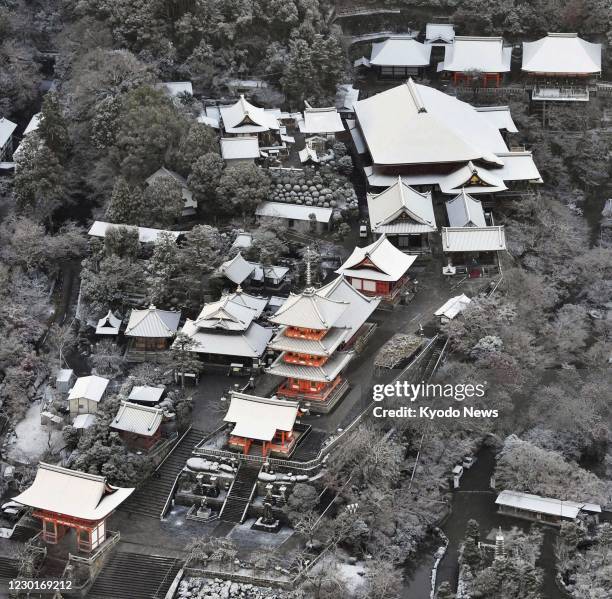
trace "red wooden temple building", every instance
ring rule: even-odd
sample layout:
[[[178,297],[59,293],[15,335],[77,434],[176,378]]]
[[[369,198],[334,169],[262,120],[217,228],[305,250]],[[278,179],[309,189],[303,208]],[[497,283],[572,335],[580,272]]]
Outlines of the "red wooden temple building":
[[[382,297],[385,301],[392,302],[398,299],[401,292],[409,280],[408,270],[417,258],[417,255],[408,255],[393,245],[384,234],[373,243],[363,248],[356,247],[350,256],[336,272],[342,275],[358,290],[365,295]]]
[[[265,457],[271,454],[286,457],[292,453],[300,433],[294,430],[296,420],[299,410],[299,403],[271,398],[265,398],[232,391],[230,405],[224,421],[235,424],[229,436],[228,445],[233,449],[240,451],[247,456],[256,446],[261,446],[261,455]]]
[[[280,355],[266,371],[271,374],[286,378],[276,392],[279,397],[307,402],[309,408],[318,411],[328,411],[347,389],[348,385],[341,375],[352,357],[352,353],[336,351],[349,340],[353,331],[342,322],[343,315],[350,307],[350,301],[329,299],[322,291],[310,287],[299,294],[292,294],[270,319],[274,323],[280,325],[281,329],[269,344],[270,349],[281,351]]]
[[[115,417],[110,424],[110,428],[117,430],[125,445],[133,449],[149,451],[161,438],[161,426],[163,419],[163,409],[154,407],[145,406],[123,400]]]
[[[16,502],[33,508],[32,516],[42,521],[42,540],[50,544],[57,544],[71,528],[76,531],[76,541],[78,550],[87,553],[96,550],[106,539],[106,521],[113,512],[135,489],[129,488],[120,488],[109,485],[105,477],[72,470],[40,462],[35,479],[30,487],[12,500]]]

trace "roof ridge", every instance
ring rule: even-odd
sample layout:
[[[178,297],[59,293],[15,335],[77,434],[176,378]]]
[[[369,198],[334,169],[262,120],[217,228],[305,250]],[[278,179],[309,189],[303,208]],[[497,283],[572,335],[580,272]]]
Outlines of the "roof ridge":
[[[416,84],[411,77],[406,83],[407,87],[415,105],[418,113],[427,113],[427,109],[422,99],[419,91]]]

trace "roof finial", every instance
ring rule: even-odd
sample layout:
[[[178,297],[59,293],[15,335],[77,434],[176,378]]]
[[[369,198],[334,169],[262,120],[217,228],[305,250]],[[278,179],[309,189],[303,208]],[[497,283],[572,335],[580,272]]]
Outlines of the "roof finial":
[[[310,246],[307,246],[306,255],[305,253],[306,263],[306,288],[309,289],[312,287],[312,280],[311,263],[311,259]]]

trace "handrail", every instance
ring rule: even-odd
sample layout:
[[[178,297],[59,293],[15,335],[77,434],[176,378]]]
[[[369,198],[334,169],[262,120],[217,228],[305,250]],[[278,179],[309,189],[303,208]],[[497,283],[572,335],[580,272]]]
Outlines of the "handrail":
[[[176,476],[174,481],[172,485],[165,503],[160,514],[160,520],[163,520],[168,509],[175,492],[179,477],[182,471],[182,469]],[[191,424],[176,442],[174,446],[166,455],[162,461],[155,470],[156,472],[163,465],[168,458],[175,450],[192,429]]]

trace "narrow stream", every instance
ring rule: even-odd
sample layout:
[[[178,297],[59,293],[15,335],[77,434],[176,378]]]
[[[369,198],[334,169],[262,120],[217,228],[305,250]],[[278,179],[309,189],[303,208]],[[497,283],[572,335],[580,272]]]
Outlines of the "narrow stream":
[[[505,530],[515,527],[527,531],[532,522],[498,515],[495,504],[496,492],[489,488],[490,479],[495,469],[495,451],[491,448],[482,448],[477,455],[478,459],[475,465],[464,473],[460,488],[454,493],[451,505],[452,511],[441,526],[449,541],[447,551],[438,568],[437,577],[437,586],[444,581],[450,582],[452,589],[456,588],[458,569],[458,550],[465,535],[465,531],[468,520],[475,519],[480,525],[481,537],[484,539],[499,527]],[[423,544],[417,557],[408,564],[402,599],[429,599],[431,572],[434,562],[434,554],[441,542],[436,538],[430,537]],[[557,587],[555,580],[555,566],[554,545],[556,530],[551,527],[543,527],[544,539],[541,554],[538,565],[544,569],[544,578],[542,592],[542,599],[565,599],[569,597]]]

